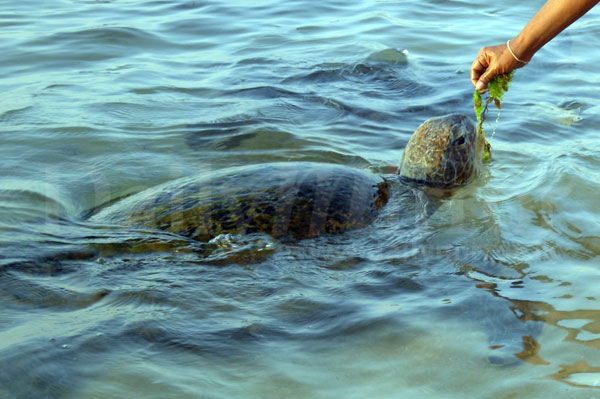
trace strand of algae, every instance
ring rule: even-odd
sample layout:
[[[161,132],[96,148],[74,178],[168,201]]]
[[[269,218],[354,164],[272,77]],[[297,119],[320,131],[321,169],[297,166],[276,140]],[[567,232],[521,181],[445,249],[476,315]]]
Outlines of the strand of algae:
[[[491,137],[493,137],[500,118],[501,105],[505,92],[508,91],[509,84],[512,80],[514,75],[514,71],[507,74],[498,75],[491,80],[488,85],[488,90],[489,96],[486,100],[484,105],[482,97],[478,90],[475,90],[473,97],[473,101],[478,123],[478,133],[483,135],[485,137],[487,134],[483,132],[483,123],[485,120],[485,115],[488,109],[489,104],[493,101],[498,109],[498,112],[495,124],[493,128]],[[487,141],[485,141],[484,155],[483,156],[484,161],[491,159],[491,147]]]

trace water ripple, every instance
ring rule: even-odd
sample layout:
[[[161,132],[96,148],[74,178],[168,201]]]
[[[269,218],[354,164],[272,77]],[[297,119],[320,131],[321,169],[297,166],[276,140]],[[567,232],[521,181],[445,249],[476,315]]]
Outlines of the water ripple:
[[[90,223],[91,214],[130,195],[182,177],[273,161],[316,161],[381,172],[398,163],[410,134],[427,118],[452,112],[472,113],[472,89],[466,72],[479,47],[502,41],[501,32],[518,31],[534,11],[530,3],[513,0],[501,4],[433,0],[417,1],[306,2],[132,1],[49,0],[10,2],[0,5],[1,62],[0,253],[0,359],[0,397],[196,397],[200,391],[212,397],[481,397],[541,397],[555,395],[557,384],[568,384],[571,398],[587,397],[597,378],[598,284],[600,162],[597,77],[598,9],[593,11],[543,48],[528,67],[519,69],[506,97],[496,134],[490,138],[494,156],[477,182],[436,205],[436,213],[421,217],[431,203],[405,188],[398,191],[372,226],[346,234],[301,241],[277,240],[264,236],[221,236],[207,244],[157,230]]]

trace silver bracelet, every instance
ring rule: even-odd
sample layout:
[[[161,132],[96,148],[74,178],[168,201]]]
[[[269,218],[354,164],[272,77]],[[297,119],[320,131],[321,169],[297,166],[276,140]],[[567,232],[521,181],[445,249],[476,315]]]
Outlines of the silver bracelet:
[[[529,63],[526,61],[524,61],[518,58],[512,50],[509,43],[510,43],[510,40],[507,40],[506,44],[507,48],[510,53],[514,58],[517,61],[525,65]]]

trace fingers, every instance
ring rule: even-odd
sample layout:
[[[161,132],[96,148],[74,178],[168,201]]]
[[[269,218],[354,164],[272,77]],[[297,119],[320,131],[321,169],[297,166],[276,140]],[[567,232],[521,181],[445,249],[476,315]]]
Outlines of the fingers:
[[[487,86],[488,80],[483,81],[480,79],[484,76],[486,72],[489,72],[490,66],[489,48],[485,47],[479,50],[479,52],[476,58],[473,62],[471,66],[471,70],[470,74],[471,82],[476,89],[481,92],[485,91]]]
[[[498,74],[491,70],[487,70],[486,72],[481,75],[475,85],[475,88],[481,93],[485,92],[489,83],[489,82]]]
[[[498,46],[483,47],[479,52],[471,67],[471,82],[480,93],[485,91],[490,80],[498,74],[501,69],[498,62],[501,58],[502,49],[502,45],[496,45]]]
[[[488,66],[486,61],[485,58],[480,57],[478,56],[472,64],[471,67],[470,73],[471,83],[476,87],[479,80],[481,76]]]
[[[517,68],[523,67],[524,64],[517,62],[507,49],[506,44],[502,44],[494,46],[488,47],[483,47],[479,52],[471,67],[471,75],[470,73],[471,82],[479,92],[484,92],[487,88],[488,84],[496,75],[508,73]]]

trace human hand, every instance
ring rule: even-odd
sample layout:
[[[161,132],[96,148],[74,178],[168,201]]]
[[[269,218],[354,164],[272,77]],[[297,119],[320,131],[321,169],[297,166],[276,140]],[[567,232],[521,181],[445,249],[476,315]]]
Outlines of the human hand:
[[[479,92],[485,92],[487,88],[488,83],[497,75],[509,73],[513,70],[524,66],[526,63],[520,62],[515,59],[508,49],[506,44],[487,47],[483,47],[479,52],[471,67],[470,77],[472,83]]]

